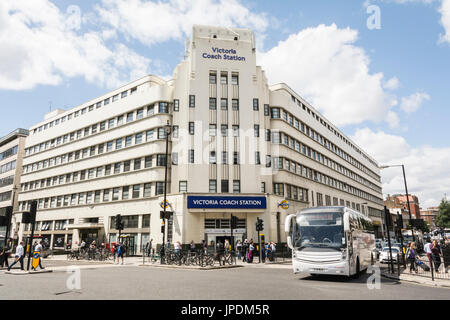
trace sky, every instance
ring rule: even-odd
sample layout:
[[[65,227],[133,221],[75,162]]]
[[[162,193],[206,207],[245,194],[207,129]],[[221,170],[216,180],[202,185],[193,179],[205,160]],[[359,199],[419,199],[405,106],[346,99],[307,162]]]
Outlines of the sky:
[[[249,28],[255,32],[257,41],[257,62],[266,72],[270,84],[285,82],[309,102],[382,165],[405,165],[409,192],[418,196],[422,208],[439,205],[440,200],[450,192],[450,19],[450,0],[322,0],[318,1],[226,0],[96,0],[1,0],[0,8],[0,137],[18,128],[27,128],[43,120],[45,114],[57,108],[69,109],[147,74],[154,74],[169,80],[176,65],[183,59],[185,39],[190,37],[193,24],[201,24]],[[383,194],[405,193],[401,167],[382,169]]]

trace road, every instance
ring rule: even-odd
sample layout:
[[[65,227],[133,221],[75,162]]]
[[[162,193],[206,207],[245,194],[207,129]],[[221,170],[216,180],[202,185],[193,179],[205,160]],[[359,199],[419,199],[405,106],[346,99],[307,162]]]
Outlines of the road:
[[[358,280],[350,280],[336,276],[324,277],[297,276],[293,274],[290,265],[273,265],[265,267],[256,266],[221,270],[184,270],[164,268],[142,267],[129,265],[121,266],[111,265],[107,266],[85,266],[80,270],[81,278],[81,290],[69,291],[66,285],[69,274],[61,267],[51,273],[20,275],[0,274],[0,300],[21,299],[67,300],[87,299],[92,300],[100,299],[167,300],[268,300],[329,299],[333,300],[348,299],[379,299],[383,300],[414,299],[450,299],[450,289],[430,287],[407,283],[402,283],[382,278],[380,289],[368,290],[367,285],[368,275],[364,275]]]

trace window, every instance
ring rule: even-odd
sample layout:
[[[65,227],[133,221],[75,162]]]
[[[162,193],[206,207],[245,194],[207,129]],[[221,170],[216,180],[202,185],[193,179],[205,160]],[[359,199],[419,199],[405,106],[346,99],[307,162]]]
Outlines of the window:
[[[194,157],[194,151],[193,149],[189,149],[189,160],[188,158],[190,164],[194,163],[195,158]]]
[[[151,195],[151,183],[148,183],[144,184],[144,192],[143,196],[146,197],[150,197]]]
[[[259,99],[255,98],[254,100],[253,98],[253,109],[254,111],[258,111],[259,109]]]
[[[224,151],[222,151],[222,164],[228,164],[228,152]]]
[[[281,143],[281,133],[279,132],[272,132],[272,142],[276,144],[277,144]]]
[[[174,99],[174,100],[173,104],[174,102],[173,111],[175,112],[179,112],[179,99]]]
[[[233,193],[240,193],[240,180],[233,180]]]
[[[220,80],[222,85],[227,85],[228,83],[228,74],[226,73],[221,73],[221,77]]]
[[[129,188],[130,187],[127,186],[123,187],[122,192],[122,200],[126,200],[129,199]]]
[[[124,161],[124,168],[123,172],[129,172],[131,169],[131,161],[127,160],[129,161]]]
[[[103,174],[103,167],[98,167],[97,170],[97,177],[101,177]]]
[[[178,165],[178,154],[177,152],[173,152],[171,156],[172,164],[173,165]]]
[[[209,135],[212,136],[216,136],[217,128],[216,124],[210,124],[209,127]]]
[[[119,200],[119,194],[120,188],[113,188],[112,201],[116,201]]]
[[[165,166],[166,164],[166,155],[162,154],[158,154],[157,157],[157,166]]]
[[[187,192],[187,181],[179,181],[179,190],[180,194],[182,192]]]
[[[221,101],[221,110],[228,110],[228,99],[224,98],[222,98]]]
[[[154,157],[150,156],[146,156],[148,157],[145,157],[145,168],[149,168],[152,167],[152,158]]]
[[[97,191],[95,191],[94,199],[94,203],[99,203],[101,198],[101,191],[99,190]]]
[[[87,195],[86,199],[86,203],[88,204],[92,203],[92,197],[93,193],[92,192],[88,192]],[[59,202],[59,198],[58,196],[58,200]]]
[[[221,183],[221,192],[224,193],[228,193],[229,191],[229,181],[227,180],[222,180]]]
[[[159,195],[164,194],[164,182],[156,182],[156,191],[155,195]]]
[[[159,102],[159,113],[169,113],[169,104],[166,102]]]
[[[123,98],[127,97],[127,91],[125,91],[121,93],[121,98]]]
[[[210,164],[214,164],[218,163],[216,161],[216,153],[215,151],[211,151],[210,153],[209,162]]]
[[[271,111],[271,118],[275,119],[279,119],[280,117],[280,109],[278,108],[272,108]]]
[[[260,156],[260,152],[258,151],[256,152],[255,153],[255,163],[256,165],[260,165],[261,163]]]
[[[124,120],[124,116],[119,116],[117,119],[117,126],[122,125]]]
[[[189,95],[189,107],[191,108],[195,108],[195,95]]]
[[[239,153],[240,152],[234,152],[233,155],[233,163],[234,165],[238,165],[240,164]]]
[[[105,189],[103,193],[103,202],[107,202],[109,201],[109,197],[110,191],[109,189]]]
[[[128,147],[132,145],[132,136],[127,136],[125,139],[125,147]]]
[[[237,99],[232,99],[232,110],[234,111],[238,111],[239,109],[239,100]]]
[[[107,176],[111,174],[111,165],[106,165],[105,168],[105,176]]]
[[[108,128],[110,129],[114,127],[115,125],[115,119],[111,119],[109,120],[108,121]]]
[[[239,137],[239,125],[233,125],[232,128],[233,133],[233,137]]]
[[[231,84],[234,85],[239,85],[239,76],[236,74],[232,74],[231,80]]]
[[[148,130],[146,133],[146,141],[148,142],[152,140],[153,140],[154,136],[154,130],[152,129],[153,130]]]
[[[254,135],[255,137],[259,137],[259,125],[254,125]]]
[[[134,113],[132,112],[131,112],[127,114],[126,122],[128,123],[133,121],[134,117]]]
[[[261,182],[261,193],[266,193],[266,187],[265,182]]]
[[[227,137],[228,127],[228,125],[222,124],[221,127],[221,134],[223,137]]]
[[[141,169],[141,158],[137,159],[135,159],[134,162],[134,170],[138,170]]]
[[[216,110],[217,106],[217,102],[216,98],[209,98],[209,109],[212,110]]]
[[[209,76],[209,84],[216,84],[217,82],[217,77],[216,73],[210,73]]]
[[[154,113],[154,104],[150,105],[147,107],[147,116],[153,115]]]
[[[136,120],[142,119],[144,114],[144,110],[141,108],[142,109],[138,109],[136,115]]]
[[[190,135],[194,135],[195,130],[194,123],[195,122],[189,122],[189,133]]]
[[[121,170],[121,163],[116,163],[114,166],[114,174],[119,174]]]
[[[284,194],[284,185],[281,183],[274,183],[274,192],[276,195],[283,196]]]
[[[107,142],[107,152],[108,152],[112,151],[113,147],[113,141],[109,141],[111,142]]]
[[[264,104],[264,116],[268,116],[270,115],[270,111],[269,104]]]
[[[172,137],[174,139],[178,139],[179,137],[179,126],[173,126],[173,130]]]
[[[136,133],[135,140],[135,144],[141,144],[143,140],[143,135],[142,133],[138,133],[137,135]]]
[[[116,141],[116,150],[118,150],[122,148],[122,138],[118,139]]]
[[[166,139],[167,135],[165,128],[161,127],[163,128],[158,128],[158,139]]]
[[[209,180],[209,192],[212,193],[217,193],[217,181],[215,180]]]

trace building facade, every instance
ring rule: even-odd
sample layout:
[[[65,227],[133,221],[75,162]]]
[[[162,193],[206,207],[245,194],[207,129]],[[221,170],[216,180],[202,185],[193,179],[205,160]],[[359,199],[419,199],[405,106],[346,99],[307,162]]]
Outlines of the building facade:
[[[332,205],[344,205],[360,211],[372,218],[381,233],[383,202],[378,164],[286,84],[269,85],[263,70],[257,65],[254,35],[251,30],[194,26],[190,43],[186,50],[186,57],[176,68],[170,81],[153,76],[145,77],[70,110],[57,110],[46,116],[45,120],[32,127],[26,143],[20,197],[20,210],[26,211],[31,200],[38,200],[37,230],[55,249],[68,242],[75,245],[82,240],[99,239],[106,242],[116,242],[115,215],[122,214],[125,222],[124,234],[136,253],[151,237],[157,243],[162,243],[160,212],[164,195],[166,137],[165,124],[170,123],[167,196],[172,216],[166,225],[168,241],[216,243],[230,237],[230,215],[238,216],[238,227],[233,231],[235,239],[258,239],[255,224],[258,217],[264,220],[264,233],[266,240],[285,242],[284,220],[287,215],[308,207]],[[31,226],[21,226],[21,235],[29,234]]]
[[[385,202],[385,206],[389,209],[398,208],[402,210],[402,215],[406,214],[407,218],[406,220],[409,221],[410,217],[409,218],[408,199],[411,210],[411,219],[421,219],[420,206],[418,197],[414,195],[409,195],[408,197],[409,199],[406,198],[406,195],[400,195],[387,195]]]
[[[437,229],[436,228],[436,218],[439,212],[439,207],[430,207],[425,210],[421,210],[420,212],[421,218],[425,220],[429,225],[431,230]]]
[[[13,212],[17,211],[18,207],[18,191],[20,188],[20,182],[22,171],[22,163],[24,154],[25,140],[28,135],[28,130],[19,128],[0,139],[0,208],[3,208],[13,206]],[[17,229],[13,228],[9,233],[8,237],[15,238],[17,235]],[[0,235],[5,236],[7,227],[0,227]],[[16,219],[13,215],[12,220]]]

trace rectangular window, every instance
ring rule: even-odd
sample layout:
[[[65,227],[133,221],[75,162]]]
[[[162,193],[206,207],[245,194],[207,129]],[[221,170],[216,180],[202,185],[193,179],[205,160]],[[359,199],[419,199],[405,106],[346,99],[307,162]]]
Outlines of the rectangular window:
[[[122,200],[126,200],[129,199],[129,188],[130,187],[127,186],[123,187],[122,192]]]
[[[236,74],[232,74],[231,83],[233,85],[239,85],[239,76]]]
[[[141,144],[143,140],[143,135],[142,133],[138,133],[137,135],[136,133],[135,140],[135,144]]]
[[[212,110],[216,110],[217,108],[217,102],[216,98],[209,98],[209,109]]]
[[[221,110],[228,110],[228,99],[224,98],[222,98],[221,101]]]
[[[228,164],[228,152],[224,151],[222,151],[222,164]]]
[[[103,191],[103,202],[107,202],[109,201],[109,197],[110,191],[111,190],[107,189]]]
[[[217,82],[217,77],[216,73],[210,73],[209,76],[209,84],[216,84]]]
[[[240,193],[240,180],[233,180],[233,193]]]
[[[152,167],[152,158],[154,157],[150,156],[146,156],[148,157],[145,157],[145,168],[149,168]]]
[[[195,122],[189,122],[189,133],[190,135],[194,135],[195,130],[194,123]]]
[[[147,116],[153,115],[155,113],[154,108],[154,104],[150,105],[147,107]]]
[[[255,137],[259,137],[259,127],[260,129],[259,125],[254,125],[254,135]]]
[[[152,129],[153,130],[148,130],[146,133],[146,141],[148,142],[154,139],[154,130]]]
[[[233,137],[239,137],[239,125],[233,125],[232,128],[233,133]]]
[[[239,109],[239,100],[237,99],[232,99],[232,110],[234,111],[238,111]]]
[[[191,108],[195,108],[195,95],[189,95],[189,107]]]
[[[128,123],[133,121],[134,117],[134,113],[132,112],[131,112],[127,114],[126,122]]]
[[[124,116],[119,116],[117,119],[117,126],[118,126],[122,125],[124,120]]]
[[[259,99],[255,98],[254,100],[253,98],[253,109],[254,111],[258,111],[259,109]]]
[[[233,163],[234,165],[238,165],[240,164],[239,153],[240,152],[234,152],[233,155]]]
[[[162,154],[158,154],[157,157],[157,166],[165,166],[166,164],[166,155]]]
[[[265,182],[261,182],[261,193],[266,193],[266,187]]]
[[[216,136],[217,131],[217,127],[216,124],[210,124],[209,127],[209,135],[212,136]]]
[[[214,164],[218,163],[216,161],[216,153],[215,151],[211,151],[210,153],[209,162],[210,164]]]
[[[169,113],[169,104],[166,102],[159,102],[159,113]]]
[[[122,148],[122,138],[118,139],[116,141],[116,150],[118,150]]]
[[[119,194],[120,188],[113,188],[112,201],[116,201],[119,200]]]
[[[180,193],[185,192],[187,192],[187,181],[179,181],[179,191]]]
[[[124,161],[124,168],[123,172],[129,172],[131,169],[131,161],[127,160],[129,161]]]
[[[190,164],[194,163],[195,160],[194,155],[194,151],[193,149],[189,149],[189,160],[188,158]]]
[[[178,165],[178,154],[177,152],[173,152],[171,156],[172,165]]]
[[[134,170],[138,170],[141,169],[141,158],[137,159],[135,159],[134,162]]]
[[[114,128],[115,124],[115,119],[111,119],[109,120],[108,121],[108,127],[109,129]]]
[[[178,139],[179,137],[179,126],[173,126],[173,130],[172,137],[174,139]]]
[[[105,168],[105,176],[109,176],[111,173],[111,165],[106,165]]]
[[[121,163],[116,163],[114,166],[114,174],[119,174],[121,171]]]
[[[143,196],[146,197],[150,197],[151,195],[151,185],[150,183],[146,183],[145,185],[144,183],[144,192]]]
[[[217,193],[217,181],[215,180],[209,180],[209,192],[212,193]]]
[[[271,118],[275,119],[279,119],[280,117],[280,109],[278,108],[272,108],[271,111]]]
[[[264,104],[264,116],[268,116],[270,115],[270,111],[269,104]]]
[[[167,136],[165,128],[158,128],[158,139],[166,139]]]
[[[179,99],[174,99],[173,106],[173,111],[175,112],[179,112]]]
[[[132,138],[134,137],[130,136],[127,136],[125,139],[125,147],[128,147],[132,145]]]
[[[223,85],[227,85],[228,83],[228,74],[226,73],[221,73],[221,78],[220,78],[222,86]]]
[[[138,109],[136,115],[136,120],[142,119],[144,114],[144,109],[142,108],[140,109]]]
[[[156,182],[156,191],[155,195],[160,195],[164,194],[164,182]]]
[[[94,200],[95,203],[99,203],[101,198],[101,191],[97,190],[99,191],[95,191]]]
[[[221,192],[224,193],[228,193],[229,191],[229,181],[227,180],[222,180],[221,183]]]

